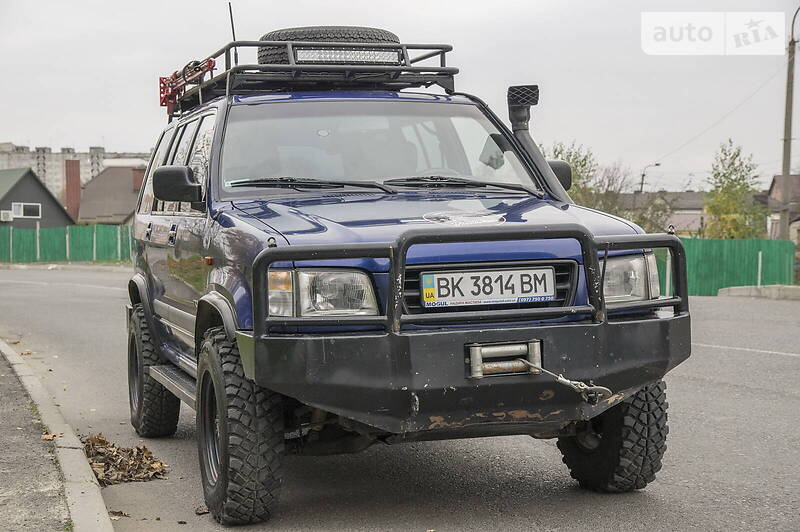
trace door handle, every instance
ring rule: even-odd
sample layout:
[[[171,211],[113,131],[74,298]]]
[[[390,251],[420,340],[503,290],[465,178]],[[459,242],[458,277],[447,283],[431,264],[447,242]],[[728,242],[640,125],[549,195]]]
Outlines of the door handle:
[[[173,224],[170,229],[168,233],[168,245],[175,245],[176,241],[177,229],[177,224]]]
[[[152,232],[152,222],[149,222],[146,227],[145,233],[144,236],[145,239],[150,240]]]

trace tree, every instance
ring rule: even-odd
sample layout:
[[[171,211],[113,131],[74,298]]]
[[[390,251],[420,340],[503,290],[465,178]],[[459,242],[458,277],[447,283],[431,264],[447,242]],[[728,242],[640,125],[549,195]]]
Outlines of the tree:
[[[618,216],[632,221],[648,232],[665,232],[667,223],[673,211],[673,206],[664,194],[630,195],[634,190],[634,184],[631,179],[630,172],[619,162],[602,166],[598,163],[590,148],[573,142],[568,145],[557,141],[550,150],[542,149],[548,158],[563,160],[571,165],[573,172],[573,179],[569,194],[576,204]]]
[[[587,147],[576,144],[574,140],[570,145],[560,142],[555,142],[551,151],[543,150],[548,158],[562,160],[570,164],[572,171],[572,186],[568,192],[576,204],[588,206],[594,200],[592,191],[595,187],[593,182],[599,170],[599,166],[592,151]]]
[[[765,236],[766,228],[766,209],[754,201],[754,193],[758,192],[757,185],[756,163],[753,162],[752,155],[743,155],[741,146],[735,145],[731,139],[721,144],[714,160],[708,182],[711,187],[705,203],[705,211],[709,217],[704,235],[710,238],[760,238]]]

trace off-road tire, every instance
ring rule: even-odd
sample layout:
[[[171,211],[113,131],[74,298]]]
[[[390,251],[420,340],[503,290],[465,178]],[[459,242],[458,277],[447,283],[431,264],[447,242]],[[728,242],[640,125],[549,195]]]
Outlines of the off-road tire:
[[[282,397],[245,378],[238,349],[235,342],[230,341],[222,327],[215,327],[206,332],[198,360],[197,415],[198,448],[202,483],[206,505],[215,519],[225,526],[262,522],[270,517],[277,503],[282,483],[282,468],[284,448]]]
[[[572,476],[585,489],[602,492],[626,492],[643,488],[655,479],[655,474],[661,469],[668,431],[667,418],[666,385],[662,380],[647,386],[622,403],[608,410],[592,421],[600,443],[593,449],[588,448],[578,436],[559,438],[557,445]]]
[[[144,370],[149,366],[164,364],[159,355],[158,350],[152,338],[142,304],[135,304],[132,310],[129,328],[128,355],[128,373],[129,401],[131,416],[131,423],[138,435],[149,438],[171,436],[176,432],[180,411],[180,400]]]
[[[310,27],[301,27],[284,29],[272,31],[262,36],[260,40],[265,41],[300,41],[323,42],[358,42],[381,43],[399,43],[399,38],[391,32],[377,28],[350,26],[314,26]],[[286,48],[270,46],[271,47],[259,47],[258,52],[258,64],[289,64]]]

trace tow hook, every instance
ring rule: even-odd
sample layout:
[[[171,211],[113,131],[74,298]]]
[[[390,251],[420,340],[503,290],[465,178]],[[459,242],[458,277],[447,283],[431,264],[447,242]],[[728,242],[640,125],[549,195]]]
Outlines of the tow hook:
[[[570,388],[577,393],[579,393],[584,401],[591,405],[596,405],[602,400],[611,397],[614,393],[609,389],[602,386],[592,385],[579,381],[570,380],[560,374],[556,374],[536,365],[525,359],[519,358],[517,361],[521,362],[530,368],[532,374],[543,374],[553,378],[555,382]]]

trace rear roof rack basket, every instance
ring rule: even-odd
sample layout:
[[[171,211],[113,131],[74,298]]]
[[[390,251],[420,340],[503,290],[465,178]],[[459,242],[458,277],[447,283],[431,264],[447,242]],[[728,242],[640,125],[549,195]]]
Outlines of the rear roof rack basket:
[[[160,78],[160,104],[166,107],[170,119],[218,96],[242,95],[271,91],[284,91],[310,89],[379,89],[398,90],[410,87],[440,86],[448,93],[454,92],[454,76],[459,70],[446,64],[446,54],[453,46],[442,44],[363,43],[343,42],[267,41],[232,41],[201,61],[193,61],[169,76]],[[288,64],[234,64],[240,48],[285,47]],[[392,60],[386,61],[386,53],[380,63],[357,59],[345,63],[349,51],[351,57],[359,58],[370,53],[390,52]],[[314,53],[336,58],[340,60],[325,62],[313,59]],[[439,58],[437,65],[422,65],[427,60],[434,61]]]

